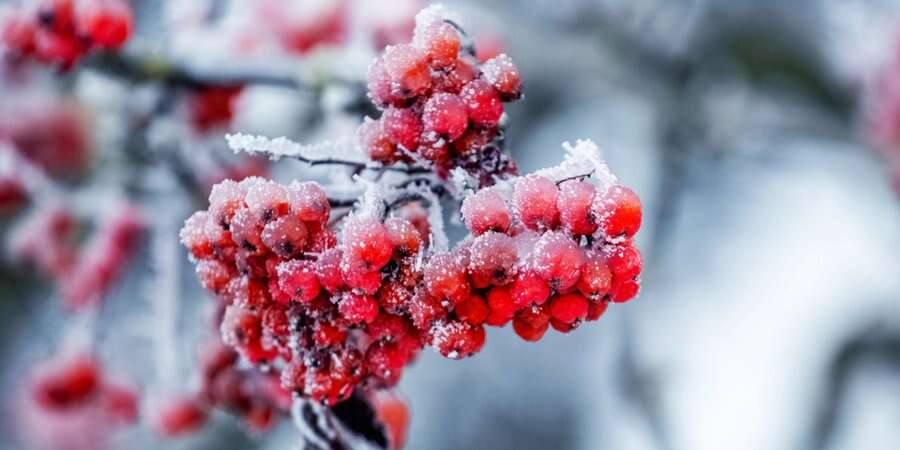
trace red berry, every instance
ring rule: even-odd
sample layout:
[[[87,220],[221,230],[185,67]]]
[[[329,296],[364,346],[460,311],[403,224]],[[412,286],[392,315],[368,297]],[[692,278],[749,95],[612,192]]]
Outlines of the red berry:
[[[100,3],[95,3],[76,9],[79,30],[89,36],[94,43],[104,48],[117,48],[123,45],[131,34],[133,18],[130,7],[123,2],[114,0]]]
[[[288,213],[290,209],[290,203],[288,190],[284,186],[272,181],[263,180],[251,184],[246,194],[245,201],[248,209],[253,216],[257,218],[263,225],[269,222]]]
[[[482,234],[488,231],[495,231],[504,233],[509,229],[511,221],[510,213],[505,201],[500,196],[497,192],[487,189],[478,192],[464,199],[462,204],[461,211],[465,225],[473,234],[478,235]]]
[[[540,305],[546,302],[550,295],[551,291],[549,284],[539,275],[534,270],[521,270],[510,287],[512,299],[519,308],[526,308],[532,305]]]
[[[579,291],[585,296],[591,300],[598,301],[604,298],[610,291],[612,280],[612,274],[610,271],[605,258],[600,255],[589,253],[586,261],[582,269],[581,278],[577,286]]]
[[[557,200],[560,221],[563,227],[574,235],[592,235],[596,230],[598,225],[594,219],[592,208],[596,190],[593,185],[585,181],[569,180],[560,185]]]
[[[415,35],[413,39],[414,44],[425,53],[433,67],[440,68],[452,65],[458,56],[461,44],[459,34],[453,26],[444,22],[435,22],[424,27],[417,27]]]
[[[504,110],[503,105],[499,96],[492,86],[483,80],[477,79],[466,84],[460,92],[459,96],[467,108],[469,116],[473,123],[486,127],[494,127],[498,125]]]
[[[421,330],[426,330],[430,328],[433,322],[445,318],[447,314],[447,310],[439,299],[421,291],[416,291],[410,300],[409,305],[409,313],[415,327]]]
[[[46,372],[38,374],[34,387],[34,394],[38,403],[47,408],[55,410],[69,408],[85,402],[91,397],[98,393],[101,385],[101,372],[97,361],[92,357],[84,355],[79,355],[58,365],[48,368]]]
[[[279,286],[283,291],[287,293],[296,301],[303,303],[307,303],[316,298],[319,294],[321,289],[316,272],[316,267],[312,262],[296,260],[281,262],[277,267],[277,275]]]
[[[422,245],[422,240],[418,231],[412,223],[405,219],[397,217],[390,217],[384,221],[384,226],[387,231],[389,239],[394,247],[395,251],[401,256],[410,256],[416,254],[420,249]]]
[[[516,183],[513,201],[520,221],[528,228],[539,231],[555,228],[559,220],[558,201],[559,190],[554,182],[545,177],[537,175],[530,175],[521,179]]]
[[[372,322],[378,316],[378,303],[373,296],[365,295],[359,295],[351,293],[347,293],[341,299],[339,303],[339,311],[343,319],[355,324]]]
[[[510,57],[505,54],[501,54],[484,62],[482,66],[482,72],[486,81],[492,85],[504,100],[518,99],[521,95],[521,80],[518,69]]]
[[[407,332],[408,327],[407,321],[404,317],[392,314],[382,311],[377,316],[371,323],[367,324],[366,329],[371,339],[376,340],[398,341]]]
[[[389,76],[392,83],[392,92],[401,97],[407,97],[425,92],[431,84],[431,74],[424,54],[409,43],[387,47],[383,56],[384,68]]]
[[[343,256],[340,250],[336,249],[329,249],[320,254],[316,264],[316,274],[321,287],[328,291],[333,293],[338,291],[343,286],[343,280],[341,272],[341,263]]]
[[[115,423],[130,424],[135,423],[138,418],[138,398],[136,393],[131,389],[124,386],[112,384],[107,384],[102,387],[100,398],[100,403],[101,407],[107,416]]]
[[[402,348],[395,343],[391,342],[380,341],[371,345],[366,352],[366,360],[369,373],[377,378],[387,386],[393,386],[398,381],[406,362],[406,355]]]
[[[338,346],[344,343],[347,338],[347,330],[342,327],[330,322],[317,320],[313,328],[313,338],[316,345],[320,348],[325,348]]]
[[[419,145],[420,137],[423,131],[423,125],[420,118],[412,109],[406,108],[394,108],[392,107],[385,110],[381,119],[383,128],[386,136],[392,143],[410,152],[415,152]]]
[[[554,319],[567,324],[572,324],[587,317],[588,309],[588,302],[586,298],[579,294],[573,294],[558,295],[550,300],[548,312]]]
[[[407,309],[409,303],[413,295],[412,291],[401,283],[394,281],[384,283],[378,291],[377,296],[378,301],[382,308],[391,313],[398,313]]]
[[[348,270],[353,273],[375,271],[380,269],[388,263],[394,251],[393,245],[390,239],[390,235],[382,223],[373,218],[361,217],[355,217],[348,220],[342,231],[342,240],[344,248],[344,263],[349,266]]]
[[[485,329],[481,326],[475,326],[465,322],[453,321],[440,321],[435,323],[429,331],[430,343],[442,356],[452,359],[461,359],[472,355],[480,351],[484,344],[485,340]]]
[[[535,342],[541,339],[546,332],[550,325],[550,318],[548,314],[544,312],[542,308],[537,307],[527,308],[517,313],[513,320],[513,331],[523,339],[530,342]]]
[[[330,204],[327,195],[322,187],[318,183],[312,182],[298,182],[294,181],[289,187],[289,191],[290,211],[299,219],[306,222],[314,222],[320,224],[324,224],[328,221],[330,213]]]
[[[220,183],[213,186],[209,198],[209,215],[213,221],[221,226],[228,231],[232,219],[238,210],[244,207],[244,198],[246,195],[247,184],[243,182],[239,183],[231,180],[225,180]]]
[[[508,235],[490,231],[474,239],[469,250],[469,267],[473,288],[483,288],[493,285],[501,285],[511,282],[516,273],[516,266],[518,259],[518,255],[515,241]]]
[[[483,324],[490,314],[490,310],[484,298],[477,294],[471,294],[467,299],[456,306],[454,311],[457,317],[461,320],[473,325],[479,325]]]
[[[532,269],[547,282],[555,292],[564,292],[572,288],[580,279],[582,267],[585,259],[584,252],[572,239],[560,232],[547,232],[539,239],[534,248],[532,258]]]
[[[357,133],[359,144],[372,160],[381,162],[387,165],[395,163],[400,159],[400,155],[397,151],[396,145],[393,143],[384,130],[382,121],[366,118],[358,129]]]
[[[465,267],[457,257],[450,253],[440,253],[432,256],[423,270],[425,286],[431,296],[442,302],[447,300],[452,306],[467,299],[470,290]]]
[[[211,259],[198,261],[195,270],[202,286],[209,291],[217,294],[223,292],[228,285],[229,281],[236,276],[235,270],[230,266],[220,261]]]
[[[601,228],[607,237],[612,239],[633,237],[640,228],[642,217],[640,198],[630,188],[620,185],[614,185],[602,194],[597,196],[593,205],[593,209]]]
[[[425,133],[433,133],[451,142],[459,138],[466,130],[468,123],[467,107],[458,96],[448,93],[436,93],[428,99],[425,104],[422,116],[422,121]]]
[[[491,326],[503,326],[511,320],[519,308],[512,299],[510,289],[504,286],[498,286],[489,290],[487,294],[487,302],[491,312],[484,323]]]
[[[290,258],[299,255],[303,250],[305,246],[307,238],[307,230],[305,225],[296,216],[288,215],[279,218],[265,225],[261,233],[261,239],[262,243],[280,257],[285,258]]]
[[[609,303],[605,301],[599,302],[589,302],[588,313],[585,320],[589,321],[595,321],[599,319],[604,313],[607,309]]]

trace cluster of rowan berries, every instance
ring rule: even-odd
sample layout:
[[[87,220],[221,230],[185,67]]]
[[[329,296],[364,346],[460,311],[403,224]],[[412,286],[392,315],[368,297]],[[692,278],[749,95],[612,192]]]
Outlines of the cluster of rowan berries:
[[[642,259],[631,239],[640,227],[642,213],[639,199],[629,188],[616,184],[603,190],[586,180],[570,179],[557,182],[540,175],[529,175],[512,181],[512,191],[495,188],[483,189],[464,199],[461,210],[464,222],[472,235],[434,267],[442,276],[430,284],[432,293],[453,306],[455,314],[472,325],[502,326],[511,321],[515,332],[526,341],[538,341],[550,326],[561,332],[568,332],[584,321],[595,321],[605,312],[609,301],[626,302],[638,293]],[[431,268],[426,266],[426,277]]]
[[[292,401],[292,394],[281,387],[279,378],[275,375],[263,373],[252,368],[239,368],[237,352],[217,339],[209,344],[202,347],[201,359],[201,384],[198,392],[188,396],[174,397],[163,403],[155,413],[153,423],[155,430],[163,436],[174,437],[195,431],[205,424],[212,409],[219,409],[231,412],[240,417],[251,430],[262,431],[270,428],[279,416],[289,411]]]
[[[220,324],[224,341],[252,363],[278,363],[283,367],[281,380],[286,388],[332,404],[348,397],[359,383],[368,380],[381,385],[395,384],[404,365],[423,345],[419,334],[397,308],[418,282],[416,258],[424,243],[413,221],[397,216],[384,219],[357,215],[344,221],[340,242],[328,224],[330,205],[323,189],[313,182],[285,185],[250,177],[241,182],[224,181],[212,189],[209,210],[196,213],[186,223],[181,238],[197,262],[197,272],[204,287],[217,294],[226,307]]]
[[[357,132],[360,145],[372,159],[387,164],[399,162],[427,162],[432,164],[438,175],[446,176],[452,167],[463,167],[485,185],[493,184],[494,176],[503,176],[517,173],[515,164],[499,147],[498,140],[502,139],[500,124],[505,102],[516,100],[521,96],[521,80],[517,67],[509,56],[502,54],[481,63],[463,47],[461,33],[455,25],[426,10],[418,15],[412,43],[388,46],[384,52],[369,68],[368,81],[369,96],[382,113],[378,120],[366,119]]]
[[[127,1],[121,0],[41,0],[35,4],[26,6],[11,12],[3,24],[2,35],[3,44],[14,57],[32,57],[39,61],[50,64],[55,64],[64,69],[71,68],[80,58],[93,49],[116,49],[122,46],[132,34],[133,20],[131,7]]]
[[[121,276],[128,262],[137,250],[144,223],[140,212],[133,206],[125,204],[115,208],[115,213],[103,219],[88,241],[79,249],[78,236],[78,221],[71,211],[61,206],[36,210],[11,236],[13,255],[21,260],[35,265],[41,272],[55,281],[65,304],[72,309],[79,309],[98,303]]]

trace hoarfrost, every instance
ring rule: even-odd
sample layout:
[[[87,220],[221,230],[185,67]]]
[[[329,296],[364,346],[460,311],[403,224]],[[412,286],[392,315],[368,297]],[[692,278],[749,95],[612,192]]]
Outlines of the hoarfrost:
[[[227,144],[235,153],[244,152],[251,154],[259,154],[268,155],[273,161],[284,157],[298,159],[308,162],[312,162],[332,159],[354,163],[365,164],[368,160],[351,139],[343,139],[335,141],[327,141],[317,144],[300,144],[283,137],[273,139],[263,136],[236,133],[226,135]]]

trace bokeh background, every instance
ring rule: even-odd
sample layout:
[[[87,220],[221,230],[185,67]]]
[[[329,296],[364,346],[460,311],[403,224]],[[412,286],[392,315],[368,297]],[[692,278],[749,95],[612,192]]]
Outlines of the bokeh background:
[[[477,2],[449,1],[470,34],[501,45],[518,63],[526,83],[524,99],[509,106],[508,148],[525,172],[556,164],[562,157],[560,143],[586,137],[598,142],[614,172],[641,195],[645,213],[639,244],[645,258],[642,293],[637,300],[611,309],[602,320],[566,335],[551,333],[538,344],[525,343],[507,329],[490,329],[486,348],[474,358],[451,362],[428,350],[406,373],[398,389],[413,409],[408,449],[890,449],[900,445],[900,201],[892,187],[890,148],[871,131],[873,105],[884,99],[876,83],[899,52],[900,3],[887,1],[777,0],[504,0]],[[76,104],[91,130],[93,159],[86,176],[62,182],[81,214],[94,217],[132,192],[149,214],[153,232],[96,316],[85,319],[68,314],[51,282],[9,256],[3,260],[0,291],[0,384],[6,406],[16,397],[31,365],[80,339],[86,328],[95,334],[104,364],[137,383],[147,399],[189,388],[196,343],[207,328],[199,325],[208,296],[201,289],[176,235],[181,221],[204,204],[184,191],[173,167],[187,167],[202,178],[219,157],[244,168],[248,163],[229,154],[221,133],[192,134],[182,113],[155,115],[150,111],[165,87],[155,83],[133,84],[99,60],[61,75],[45,68],[5,72],[0,104],[62,97]],[[136,0],[137,34],[124,51],[138,58],[145,54],[209,77],[255,73],[324,84],[313,92],[270,83],[244,88],[229,129],[312,142],[349,135],[365,110],[355,95],[372,49],[316,52],[295,58],[240,54],[225,37],[248,18],[226,1]],[[245,431],[235,419],[220,413],[202,433],[179,440],[163,440],[141,425],[121,432],[122,448],[233,449],[284,449],[296,445],[296,433],[289,421],[261,437]],[[362,0],[360,17],[408,16],[413,4]],[[270,169],[277,180],[323,178],[328,174],[284,160]],[[4,406],[0,449],[27,448],[13,425],[19,410]],[[14,228],[28,208],[2,217],[7,248]]]

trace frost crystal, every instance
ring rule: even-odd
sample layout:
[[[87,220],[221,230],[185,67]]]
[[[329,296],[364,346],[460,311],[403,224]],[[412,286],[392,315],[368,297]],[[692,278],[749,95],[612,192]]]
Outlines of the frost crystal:
[[[357,147],[352,140],[347,139],[335,141],[326,141],[315,145],[300,144],[283,137],[272,139],[266,137],[239,133],[226,135],[227,144],[235,153],[244,152],[251,154],[266,154],[273,160],[277,160],[283,157],[312,161],[334,159],[362,164],[367,163],[367,158]]]
[[[617,179],[612,173],[603,159],[601,151],[592,140],[577,140],[574,146],[566,141],[561,145],[566,152],[565,158],[561,164],[555,167],[540,170],[534,173],[554,180],[558,180],[583,175],[591,175],[591,179],[596,181],[603,189],[619,183]]]

